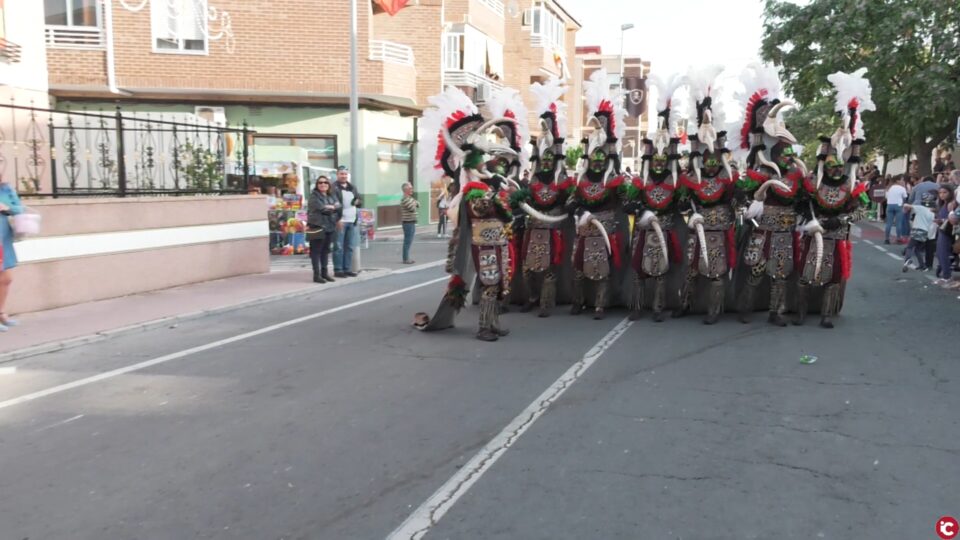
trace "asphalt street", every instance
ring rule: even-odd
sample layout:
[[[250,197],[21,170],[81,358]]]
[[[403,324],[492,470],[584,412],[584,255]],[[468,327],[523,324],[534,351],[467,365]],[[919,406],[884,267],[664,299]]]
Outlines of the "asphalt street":
[[[548,319],[512,312],[502,317],[513,333],[493,345],[473,340],[478,311],[466,308],[453,330],[424,335],[411,327],[414,312],[434,310],[444,286],[441,266],[413,271],[191,321],[0,365],[0,540],[371,539],[424,537],[430,539],[933,539],[937,517],[960,514],[960,440],[957,342],[960,298],[916,272],[901,274],[894,247],[860,241],[855,244],[854,274],[835,330],[822,330],[812,321],[803,327],[771,328],[760,314],[744,326],[729,313],[715,326],[703,326],[698,316],[656,324],[646,319],[629,324],[620,310],[601,322],[560,312]],[[818,356],[815,364],[800,363],[803,354]]]

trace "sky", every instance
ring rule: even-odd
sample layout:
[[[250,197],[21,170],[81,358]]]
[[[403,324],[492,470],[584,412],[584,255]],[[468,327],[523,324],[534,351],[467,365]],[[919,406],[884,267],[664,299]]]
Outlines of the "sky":
[[[623,47],[625,55],[635,55],[652,62],[652,69],[664,75],[685,70],[689,64],[722,64],[737,72],[749,62],[758,60],[762,29],[762,0],[558,0],[581,23],[582,27],[577,36],[577,45],[600,45],[605,54],[620,54],[620,24],[633,23],[635,28],[625,31]]]
[[[719,64],[726,68],[719,81],[721,88],[720,102],[727,121],[735,120],[740,114],[730,96],[740,85],[734,80],[748,63],[760,61],[759,54],[762,32],[762,0],[559,0],[560,4],[583,26],[577,35],[577,46],[600,45],[604,54],[618,55],[621,51],[620,26],[625,23],[634,23],[635,27],[624,32],[623,49],[626,56],[636,56],[651,62],[651,70],[667,78],[674,73],[687,71],[688,66]],[[681,90],[675,97],[682,99],[685,93]]]

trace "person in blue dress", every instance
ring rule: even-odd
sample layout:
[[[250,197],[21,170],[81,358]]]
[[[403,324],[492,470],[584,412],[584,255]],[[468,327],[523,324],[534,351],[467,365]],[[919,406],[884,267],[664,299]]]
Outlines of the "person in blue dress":
[[[12,281],[12,269],[18,264],[14,244],[14,232],[10,223],[9,217],[23,212],[23,206],[14,187],[5,181],[0,180],[0,212],[4,217],[0,222],[0,241],[2,241],[2,270],[0,270],[0,332],[5,332],[10,328],[18,323],[5,312],[5,306]]]

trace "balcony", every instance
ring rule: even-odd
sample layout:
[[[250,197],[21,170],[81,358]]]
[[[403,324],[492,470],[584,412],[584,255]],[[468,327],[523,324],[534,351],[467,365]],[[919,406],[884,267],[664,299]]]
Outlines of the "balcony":
[[[21,59],[22,50],[20,46],[3,38],[0,38],[0,58],[9,63],[19,63]]]
[[[383,40],[370,40],[370,60],[408,66],[414,66],[414,54],[412,48],[406,45]]]
[[[463,70],[445,69],[443,81],[445,87],[449,85],[464,88],[470,88],[475,89],[473,96],[475,102],[480,103],[485,102],[489,97],[491,91],[498,90],[503,88],[503,83],[472,72]]]
[[[505,16],[504,15],[504,2],[501,0],[479,0],[480,3],[485,5],[495,13],[501,17]]]
[[[105,40],[103,30],[96,27],[70,26],[65,26],[47,25],[45,29],[46,48],[88,50],[101,50],[105,48]]]

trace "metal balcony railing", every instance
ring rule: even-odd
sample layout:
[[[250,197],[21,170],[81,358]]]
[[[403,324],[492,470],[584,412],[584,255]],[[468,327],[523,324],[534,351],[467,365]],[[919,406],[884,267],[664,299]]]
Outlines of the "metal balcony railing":
[[[102,29],[95,27],[63,26],[48,25],[45,28],[45,35],[46,45],[48,48],[81,49],[96,50],[105,48],[105,41]]]
[[[414,65],[414,54],[412,48],[406,45],[383,40],[370,40],[370,60],[412,66]]]
[[[493,89],[503,89],[502,83],[481,75],[468,71],[460,70],[446,69],[444,72],[444,85],[467,86],[476,88],[482,85],[487,85]]]
[[[501,0],[478,0],[483,4],[487,6],[497,14],[502,17],[504,16],[504,2]]]

